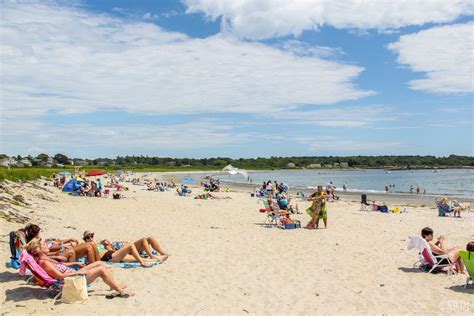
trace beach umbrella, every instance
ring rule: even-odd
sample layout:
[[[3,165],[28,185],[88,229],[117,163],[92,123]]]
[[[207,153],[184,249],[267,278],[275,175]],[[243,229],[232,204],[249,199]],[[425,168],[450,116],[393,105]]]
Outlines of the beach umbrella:
[[[232,175],[240,174],[241,175],[248,181],[249,180],[249,176],[247,171],[243,169],[235,168],[230,164],[228,165],[221,170],[224,172],[226,172]]]
[[[65,176],[70,176],[72,173],[69,171],[61,171],[63,172],[59,172],[58,175]]]
[[[183,183],[194,184],[197,182],[191,178],[188,177],[186,178],[181,181]]]
[[[107,172],[95,169],[91,170],[88,174],[87,172],[86,176],[97,176],[106,174]]]

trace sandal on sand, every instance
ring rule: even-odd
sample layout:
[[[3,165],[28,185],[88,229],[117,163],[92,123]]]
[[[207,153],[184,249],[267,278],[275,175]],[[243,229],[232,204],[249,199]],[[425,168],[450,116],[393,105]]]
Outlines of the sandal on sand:
[[[134,296],[134,294],[132,293],[121,292],[117,292],[105,296],[107,300],[108,299],[113,299],[117,297],[120,298],[128,298],[132,296]]]

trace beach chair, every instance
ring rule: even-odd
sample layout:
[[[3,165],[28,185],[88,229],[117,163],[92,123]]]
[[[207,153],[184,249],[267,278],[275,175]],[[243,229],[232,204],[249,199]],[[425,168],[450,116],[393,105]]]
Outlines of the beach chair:
[[[27,282],[34,277],[36,282],[39,286],[55,293],[55,299],[61,294],[62,288],[63,283],[60,281],[50,276],[34,259],[26,250],[22,250],[20,257],[20,265],[19,274],[22,276],[27,275],[27,271],[31,272],[33,276],[28,279]]]
[[[448,215],[453,212],[453,211],[449,204],[445,202],[441,201],[436,202],[436,203],[438,210],[438,216],[444,217]]]
[[[104,192],[103,196],[106,197],[108,197],[110,194],[110,189],[105,189]]]
[[[409,238],[407,246],[408,250],[415,249],[419,250],[419,260],[413,266],[417,266],[418,263],[420,268],[425,267],[427,268],[427,272],[430,273],[437,271],[444,271],[444,268],[447,268],[448,275],[454,272],[454,266],[451,260],[449,255],[433,255],[433,254],[427,241],[421,237],[417,236],[413,236]]]
[[[267,217],[264,223],[264,225],[270,224],[271,225],[275,225],[277,226],[281,224],[281,220],[282,216],[287,216],[289,213],[286,211],[280,210],[277,204],[272,203],[272,206],[268,200],[263,200],[264,205],[265,207],[265,211],[267,215]]]
[[[465,286],[466,289],[470,282],[472,284],[474,281],[474,252],[460,251],[459,256],[460,254],[460,257],[463,261],[467,270],[468,274]]]
[[[361,211],[369,211],[372,209],[368,207],[371,206],[372,206],[374,202],[373,200],[372,203],[372,204],[368,202],[366,194],[362,194],[361,197]]]

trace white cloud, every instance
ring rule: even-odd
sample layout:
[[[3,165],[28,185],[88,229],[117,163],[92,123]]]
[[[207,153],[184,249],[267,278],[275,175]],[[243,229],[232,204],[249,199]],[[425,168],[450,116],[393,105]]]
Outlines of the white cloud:
[[[318,29],[321,25],[329,25],[340,29],[347,28],[364,30],[369,29],[376,29],[382,32],[410,25],[422,25],[428,23],[443,23],[452,21],[462,15],[468,15],[474,13],[474,6],[472,0],[403,0],[391,1],[361,0],[261,0],[257,1],[249,0],[230,1],[226,0],[181,0],[187,7],[187,13],[196,13],[201,12],[213,20],[223,16],[232,32],[238,36],[253,39],[260,39],[293,34],[297,36],[304,30]]]
[[[274,119],[284,118],[287,123],[298,124],[306,124],[333,127],[339,127],[343,128],[354,127],[364,127],[371,126],[385,122],[393,121],[398,119],[402,116],[409,115],[406,113],[395,113],[392,107],[376,105],[369,105],[365,106],[358,106],[339,108],[331,108],[306,111],[293,111],[273,112],[268,115]]]
[[[399,142],[387,141],[369,141],[365,140],[343,139],[331,137],[318,137],[318,138],[306,141],[305,143],[307,143],[310,151],[315,152],[333,152],[337,151],[344,152],[376,152],[378,155],[382,152],[390,152],[390,150],[395,150],[404,146]]]
[[[144,20],[155,20],[159,18],[159,15],[148,12],[144,14],[143,17]]]
[[[53,154],[59,151],[66,151],[67,155],[82,157],[95,153],[92,157],[96,157],[99,152],[122,154],[131,153],[146,153],[155,154],[158,149],[164,154],[177,150],[186,150],[193,151],[197,149],[205,150],[226,147],[238,146],[255,140],[260,135],[249,132],[236,132],[233,123],[207,119],[201,119],[182,123],[164,124],[147,124],[105,125],[74,121],[70,118],[63,123],[50,124],[40,123],[31,125],[24,121],[11,123],[3,132],[0,141],[0,149],[3,142],[9,143],[2,152],[7,152],[11,154],[41,152]],[[30,146],[33,144],[40,144],[42,147]]]
[[[426,72],[426,78],[409,81],[409,85],[411,89],[437,93],[453,93],[474,92],[473,70],[474,64],[474,30],[473,32],[474,23],[458,24],[436,27],[416,33],[402,36],[398,41],[390,44],[388,48],[398,54],[398,63],[409,66],[414,72]]]
[[[193,39],[181,33],[169,32],[153,24],[120,19],[87,11],[78,7],[60,6],[53,3],[30,2],[27,6],[8,1],[3,6],[2,19],[0,23],[2,45],[0,62],[3,80],[1,97],[3,118],[8,120],[18,115],[18,108],[22,109],[21,115],[38,116],[52,110],[61,113],[92,112],[98,110],[122,110],[131,112],[156,113],[250,112],[255,113],[307,104],[329,104],[344,100],[358,99],[374,93],[357,88],[352,81],[364,70],[360,67],[323,59],[317,56],[303,56],[259,43],[241,42],[232,37],[216,36],[204,39]]]

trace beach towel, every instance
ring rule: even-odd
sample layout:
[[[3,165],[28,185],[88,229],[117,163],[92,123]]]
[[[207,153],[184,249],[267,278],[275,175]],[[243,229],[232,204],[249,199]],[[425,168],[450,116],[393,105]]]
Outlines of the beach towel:
[[[408,239],[407,246],[408,250],[417,249],[421,252],[424,249],[425,245],[425,240],[417,236],[413,236]]]
[[[138,262],[114,262],[108,261],[107,263],[111,265],[116,266],[122,268],[127,268],[125,269],[132,268],[141,267],[141,264]],[[155,262],[146,262],[153,265],[158,265],[162,263],[162,262],[157,261]]]
[[[10,232],[10,246],[11,254],[10,267],[17,269],[20,267],[20,263],[19,258],[24,246],[25,244],[26,246],[26,236],[24,230],[20,229],[20,230]]]

